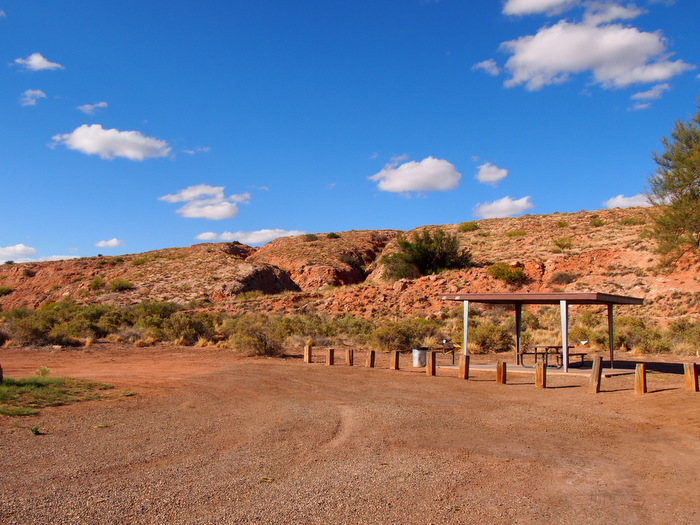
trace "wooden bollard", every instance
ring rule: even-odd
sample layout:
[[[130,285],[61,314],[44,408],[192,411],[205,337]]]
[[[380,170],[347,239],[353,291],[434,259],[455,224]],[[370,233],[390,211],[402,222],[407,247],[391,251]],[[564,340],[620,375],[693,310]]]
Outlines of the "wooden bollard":
[[[354,358],[354,351],[351,349],[346,349],[345,354],[345,361],[347,366],[353,366]]]
[[[331,349],[327,349],[326,366],[330,366],[334,365],[334,349],[330,348]]]
[[[469,379],[469,372],[470,356],[462,354],[460,357],[459,368],[459,378],[467,380]]]
[[[598,394],[600,391],[602,375],[602,356],[594,356],[593,361],[593,365],[591,377],[589,383],[588,392]]]
[[[391,352],[390,363],[390,369],[393,370],[399,370],[399,352],[397,351],[393,351]]]
[[[541,388],[546,388],[547,378],[547,374],[546,367],[544,362],[541,361],[535,364],[535,369],[536,387]]]
[[[305,345],[304,348],[304,363],[311,363],[312,361],[312,347],[309,345]]]
[[[635,379],[634,383],[635,387],[635,394],[643,394],[647,393],[646,367],[646,365],[642,363],[637,363],[635,370]]]
[[[368,368],[374,368],[375,364],[375,351],[370,349],[367,353],[366,362],[365,366]]]
[[[505,361],[498,361],[496,369],[496,382],[500,384],[507,384],[507,367]]]
[[[693,392],[698,392],[698,365],[695,363],[684,363],[684,371],[685,379],[686,391]]]
[[[428,351],[426,355],[426,374],[429,376],[436,376],[436,351]]]

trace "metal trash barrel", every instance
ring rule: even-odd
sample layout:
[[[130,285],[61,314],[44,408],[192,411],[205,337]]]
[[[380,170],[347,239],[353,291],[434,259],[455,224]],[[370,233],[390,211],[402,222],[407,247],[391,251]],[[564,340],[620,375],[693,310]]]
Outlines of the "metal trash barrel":
[[[426,358],[427,348],[412,348],[413,363],[413,367],[426,367]]]

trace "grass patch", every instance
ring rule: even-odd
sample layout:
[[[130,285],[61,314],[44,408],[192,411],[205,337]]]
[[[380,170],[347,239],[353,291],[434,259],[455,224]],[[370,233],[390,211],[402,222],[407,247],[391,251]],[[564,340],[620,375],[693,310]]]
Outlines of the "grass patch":
[[[131,282],[122,278],[116,278],[109,281],[106,287],[107,291],[112,292],[119,292],[133,289],[135,285]]]
[[[38,408],[50,406],[59,406],[86,400],[99,399],[99,391],[111,389],[111,385],[85,380],[65,377],[53,378],[38,376],[19,379],[5,378],[0,385],[0,414],[14,416],[19,416],[36,414]]]
[[[475,231],[480,229],[480,227],[477,222],[473,221],[468,221],[470,222],[464,222],[460,224],[459,223],[458,230],[460,232],[468,232]]]
[[[506,232],[505,235],[510,238],[525,237],[526,233],[524,230],[520,229],[517,229]]]
[[[7,295],[13,291],[14,290],[10,287],[9,287],[4,286],[0,287],[0,296],[2,296]]]

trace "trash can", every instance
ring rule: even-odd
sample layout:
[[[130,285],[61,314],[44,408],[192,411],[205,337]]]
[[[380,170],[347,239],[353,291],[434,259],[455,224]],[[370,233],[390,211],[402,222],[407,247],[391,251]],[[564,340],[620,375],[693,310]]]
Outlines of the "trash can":
[[[412,348],[413,362],[413,367],[426,367],[426,356],[427,348]]]

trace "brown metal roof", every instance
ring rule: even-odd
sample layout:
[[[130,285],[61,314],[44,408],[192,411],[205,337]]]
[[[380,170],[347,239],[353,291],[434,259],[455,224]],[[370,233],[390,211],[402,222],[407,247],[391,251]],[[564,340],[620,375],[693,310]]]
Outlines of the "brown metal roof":
[[[620,305],[642,305],[645,299],[632,297],[601,293],[449,293],[438,296],[443,300],[465,301],[495,304],[559,304],[561,300],[565,300],[570,304]]]

